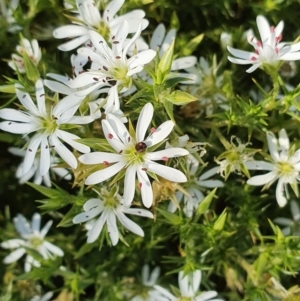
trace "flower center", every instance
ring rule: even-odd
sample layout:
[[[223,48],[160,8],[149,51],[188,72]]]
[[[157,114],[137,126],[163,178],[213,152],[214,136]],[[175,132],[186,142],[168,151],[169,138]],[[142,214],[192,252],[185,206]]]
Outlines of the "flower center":
[[[32,247],[33,249],[37,249],[43,242],[43,239],[37,236],[34,236],[30,238],[28,242],[29,242],[31,248]]]
[[[42,127],[45,133],[50,134],[52,134],[58,128],[57,119],[57,118],[53,116],[51,117],[43,118],[41,124],[42,122]]]
[[[290,176],[294,174],[295,171],[293,166],[288,162],[279,162],[276,164],[277,170],[277,172],[282,175]]]
[[[138,165],[142,164],[145,160],[144,161],[145,152],[147,147],[145,143],[143,142],[138,142],[138,143],[134,145],[134,144],[129,145],[127,149],[125,151],[124,149],[124,154],[126,157],[127,161],[127,165]]]
[[[106,23],[103,21],[101,21],[97,28],[97,32],[107,41],[109,41],[110,34],[110,30]]]

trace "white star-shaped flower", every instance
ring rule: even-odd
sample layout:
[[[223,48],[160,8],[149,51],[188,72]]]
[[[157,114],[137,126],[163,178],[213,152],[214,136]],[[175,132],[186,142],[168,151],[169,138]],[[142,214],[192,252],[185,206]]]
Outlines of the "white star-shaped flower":
[[[250,170],[269,170],[267,174],[255,176],[248,179],[247,184],[257,186],[266,185],[267,188],[272,185],[277,179],[278,181],[276,191],[276,198],[279,205],[281,207],[285,206],[289,197],[287,186],[287,184],[290,184],[296,194],[298,194],[298,188],[297,186],[300,180],[299,171],[300,173],[300,149],[291,153],[289,139],[284,128],[279,133],[279,139],[276,139],[275,135],[271,132],[267,132],[267,139],[272,162],[258,161],[249,161],[244,164]]]
[[[60,248],[45,240],[45,237],[49,230],[52,224],[52,220],[48,221],[44,227],[40,230],[41,217],[39,213],[35,213],[32,218],[31,226],[27,221],[24,216],[20,214],[13,219],[15,227],[23,239],[12,239],[5,241],[1,243],[1,247],[5,249],[15,249],[14,251],[5,257],[3,261],[6,265],[16,261],[22,257],[26,252],[26,248],[34,250],[40,254],[43,258],[45,260],[51,259],[55,256],[63,256],[64,252]],[[25,260],[25,266],[24,268],[25,272],[29,272],[33,266],[40,267],[40,262],[35,259],[30,255],[28,254]]]
[[[275,27],[270,25],[266,18],[260,15],[256,18],[258,30],[261,38],[261,40],[257,40],[254,36],[248,35],[247,38],[248,42],[255,48],[255,52],[251,52],[235,49],[229,46],[227,48],[230,53],[236,57],[229,56],[228,59],[233,63],[245,65],[251,64],[254,65],[245,71],[251,73],[264,64],[275,64],[279,61],[292,61],[300,59],[300,42],[294,44],[285,42],[281,42],[282,37],[282,33],[284,25],[283,20]]]
[[[107,40],[111,40],[116,34],[119,28],[125,19],[128,23],[128,33],[135,33],[140,23],[143,30],[147,27],[149,22],[144,18],[145,14],[144,10],[134,10],[122,16],[116,17],[116,14],[124,4],[125,0],[112,0],[105,8],[102,17],[98,8],[93,0],[76,0],[77,7],[79,12],[78,21],[73,21],[74,25],[67,25],[57,28],[53,33],[54,37],[59,39],[70,38],[75,38],[57,47],[63,51],[69,51],[76,48],[90,40],[89,29],[99,33]]]
[[[181,148],[170,148],[154,152],[149,151],[148,149],[158,144],[168,136],[174,127],[173,121],[167,121],[162,124],[156,129],[152,129],[150,134],[145,140],[145,135],[153,116],[153,107],[151,103],[147,103],[143,108],[138,119],[135,136],[131,136],[123,123],[118,118],[111,114],[107,114],[107,120],[102,120],[102,126],[106,139],[113,148],[115,153],[98,152],[82,155],[78,160],[85,164],[103,164],[109,167],[95,172],[88,176],[85,182],[86,185],[93,185],[104,181],[110,178],[125,168],[124,193],[124,205],[130,205],[134,197],[135,191],[135,178],[138,177],[138,186],[141,192],[143,204],[147,207],[151,207],[153,200],[153,191],[147,173],[153,173],[173,182],[184,182],[188,179],[182,172],[173,168],[153,162],[159,160],[166,161],[170,158],[188,155],[190,153],[186,150]]]
[[[160,286],[154,285],[155,290],[153,293],[152,291],[148,294],[155,296],[155,301],[178,301],[182,300],[197,301],[223,301],[223,299],[212,299],[219,294],[215,291],[208,291],[200,293],[198,292],[202,277],[202,274],[200,270],[195,270],[195,271],[184,276],[184,272],[180,271],[178,275],[178,281],[180,292],[180,296],[175,296],[167,290]],[[157,292],[161,294],[162,295],[157,295]]]
[[[28,93],[23,91],[25,89],[20,85],[16,83],[16,93],[20,102],[24,106],[24,111],[7,108],[0,110],[0,117],[9,121],[0,122],[0,129],[11,133],[27,135],[36,132],[30,140],[25,156],[23,166],[23,176],[31,169],[38,150],[40,147],[40,175],[44,176],[49,170],[51,163],[50,149],[55,150],[62,159],[73,168],[77,168],[77,161],[75,155],[60,141],[62,140],[80,152],[85,153],[90,152],[90,148],[74,140],[81,138],[60,128],[67,124],[86,124],[92,122],[94,119],[88,116],[73,116],[76,112],[81,99],[77,98],[73,95],[69,95],[60,101],[55,105],[49,105],[46,101],[44,87],[42,81],[38,80],[35,86],[37,107]]]
[[[126,228],[137,235],[144,237],[144,233],[140,226],[139,226],[128,218],[125,214],[131,214],[145,217],[149,218],[153,218],[153,214],[149,211],[144,209],[136,208],[130,208],[127,206],[123,205],[123,201],[120,195],[113,193],[108,192],[103,189],[101,195],[102,200],[96,198],[90,199],[83,205],[84,212],[77,215],[73,218],[73,223],[77,224],[86,222],[93,219],[98,216],[99,216],[92,225],[91,229],[88,232],[87,237],[87,242],[90,243],[94,242],[99,236],[105,224],[106,224],[108,233],[112,244],[114,246],[118,243],[119,239],[119,233],[117,224],[117,220]]]
[[[296,235],[300,236],[300,208],[298,203],[294,200],[293,199],[290,203],[290,207],[293,218],[293,219],[283,217],[279,217],[274,219],[274,222],[280,225],[285,226],[282,230],[283,235]]]
[[[65,168],[55,166],[59,164],[59,160],[57,157],[51,156],[50,161],[50,169],[43,177],[40,173],[40,159],[39,154],[37,154],[31,167],[29,171],[25,174],[23,174],[23,162],[18,166],[16,172],[16,177],[21,185],[27,182],[33,177],[33,183],[34,183],[40,186],[43,182],[46,187],[51,187],[50,170],[52,171],[59,177],[69,181],[72,179],[70,172]],[[26,151],[19,148],[13,147],[9,147],[9,152],[17,156],[25,158]]]
[[[183,199],[184,203],[183,211],[187,217],[192,217],[192,215],[204,198],[201,188],[208,188],[223,187],[224,185],[222,181],[218,180],[208,179],[212,176],[217,174],[219,170],[219,167],[215,167],[205,172],[199,177],[196,176],[199,164],[199,163],[192,155],[188,155],[187,163],[189,170],[190,180],[183,184],[183,186],[189,194],[188,196],[181,191],[177,191],[175,196],[178,203],[177,205],[171,200],[168,207],[169,212],[174,212],[178,209],[178,205]]]
[[[22,56],[24,51],[26,52],[28,56],[34,64],[34,65],[38,65],[38,64],[41,59],[42,55],[41,50],[38,43],[35,39],[30,42],[28,39],[22,38],[21,41],[20,46],[19,44],[16,48],[18,54],[12,54],[12,60],[8,62],[8,65],[14,70],[18,69],[17,70],[21,73],[25,73],[25,69],[23,57]]]
[[[49,301],[53,296],[53,292],[48,292],[42,296],[34,296],[34,297],[29,300],[31,301]]]
[[[116,85],[123,92],[130,88],[132,84],[132,76],[142,71],[144,65],[150,62],[155,57],[156,53],[155,51],[150,49],[142,51],[135,55],[127,59],[127,53],[129,49],[135,42],[141,32],[141,25],[137,26],[137,31],[130,41],[124,46],[129,30],[129,24],[125,20],[113,38],[112,46],[110,47],[102,36],[93,31],[88,31],[92,45],[78,49],[78,53],[81,57],[85,57],[91,62],[91,66],[88,71],[78,75],[70,84],[70,88],[80,88],[85,95],[104,86],[112,87]]]

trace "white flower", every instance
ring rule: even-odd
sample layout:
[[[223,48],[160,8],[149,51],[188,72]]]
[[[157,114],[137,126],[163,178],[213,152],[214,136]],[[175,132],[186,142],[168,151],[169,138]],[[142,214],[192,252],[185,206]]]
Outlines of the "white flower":
[[[142,283],[143,287],[142,292],[132,298],[131,301],[155,301],[156,299],[149,295],[149,293],[152,289],[155,284],[156,283],[160,273],[160,269],[159,267],[155,267],[151,273],[150,275],[150,269],[148,264],[145,264],[142,268]],[[155,294],[154,290],[151,295]]]
[[[176,297],[168,291],[160,286],[156,285],[154,286],[155,290],[161,294],[161,296],[155,295],[156,298],[155,301],[178,301],[182,300],[191,301],[224,301],[221,299],[212,299],[219,294],[215,291],[209,291],[198,294],[199,287],[201,282],[202,274],[200,270],[197,270],[184,276],[184,272],[180,271],[178,276],[178,280],[180,292],[180,296]],[[150,291],[150,296],[152,293]]]
[[[92,62],[89,71],[80,74],[70,83],[70,87],[75,88],[87,88],[82,91],[85,95],[101,87],[106,86],[112,87],[116,85],[123,92],[130,88],[132,84],[132,76],[142,71],[144,65],[150,62],[155,57],[156,53],[155,51],[150,49],[142,51],[128,59],[127,57],[127,53],[129,49],[134,43],[141,33],[141,24],[137,28],[137,32],[127,44],[123,47],[124,43],[129,32],[129,23],[125,20],[122,25],[116,33],[113,39],[112,48],[110,48],[104,38],[96,32],[92,31],[88,31],[93,47],[83,47],[78,50],[78,54]]]
[[[47,293],[42,296],[34,296],[33,299],[32,297],[30,301],[49,301],[53,296],[53,292],[49,292]]]
[[[290,203],[290,207],[293,218],[294,219],[291,219],[283,217],[279,217],[274,219],[274,222],[280,225],[285,226],[282,230],[282,233],[285,235],[296,235],[300,236],[300,211],[299,204],[294,200],[293,199]]]
[[[24,160],[23,169],[24,176],[32,167],[38,149],[40,146],[40,175],[44,176],[49,170],[51,163],[50,149],[55,150],[62,159],[73,168],[77,168],[77,161],[75,156],[67,147],[62,144],[61,140],[65,142],[77,150],[83,153],[89,152],[90,148],[76,141],[79,137],[61,129],[64,124],[85,124],[93,121],[92,117],[84,116],[74,116],[81,99],[71,95],[66,97],[55,105],[48,106],[46,102],[45,93],[42,81],[38,80],[35,86],[37,107],[28,93],[23,91],[22,85],[16,84],[16,93],[21,103],[26,111],[21,111],[7,108],[0,110],[0,117],[9,121],[0,122],[0,129],[11,133],[27,135],[31,133],[36,132],[29,143]]]
[[[217,76],[218,66],[215,57],[214,58],[212,66],[204,57],[200,57],[197,65],[185,69],[191,79],[187,81],[181,82],[186,85],[179,87],[183,90],[188,92],[199,99],[199,106],[205,108],[206,115],[211,116],[213,113],[214,106],[218,106],[227,111],[229,107],[226,103],[227,100],[222,90],[222,76]]]
[[[50,173],[48,172],[43,176],[40,175],[40,158],[38,153],[30,169],[27,173],[23,175],[23,162],[19,165],[16,171],[16,177],[19,181],[20,184],[24,184],[24,183],[29,181],[33,176],[34,178],[33,183],[39,185],[43,182],[46,186],[51,187]],[[50,167],[53,172],[60,177],[70,181],[72,177],[70,173],[67,169],[55,166],[60,163],[57,157],[52,156],[50,159]],[[13,147],[9,147],[9,152],[17,156],[25,157],[26,151],[19,148]]]
[[[113,41],[112,40],[121,26],[125,19],[128,23],[128,33],[135,33],[140,23],[143,30],[148,26],[148,21],[144,19],[145,13],[143,10],[134,10],[120,17],[115,17],[116,14],[123,5],[126,0],[113,0],[105,7],[102,17],[93,0],[76,0],[77,7],[79,12],[78,21],[72,21],[77,25],[66,25],[60,27],[53,32],[54,37],[59,39],[70,38],[74,38],[74,39],[63,44],[58,47],[61,51],[68,51],[74,49],[90,40],[89,29],[99,33],[107,40]]]
[[[21,41],[20,46],[19,44],[16,48],[18,54],[12,54],[12,60],[8,62],[8,64],[13,70],[17,70],[21,73],[25,73],[24,61],[22,56],[23,56],[24,51],[25,51],[33,63],[37,66],[42,56],[41,50],[38,43],[35,39],[30,42],[28,39],[22,38]]]
[[[15,19],[13,16],[14,11],[16,10],[19,5],[19,0],[10,0],[8,6],[6,5],[7,1],[4,0],[0,0],[0,14],[6,21],[8,25],[8,27],[7,31],[13,33],[14,33],[21,30],[23,28],[17,24]]]
[[[282,36],[282,32],[284,25],[282,20],[276,27],[270,26],[267,20],[264,16],[259,15],[256,20],[261,40],[257,40],[254,36],[247,35],[248,42],[255,48],[255,52],[251,52],[235,49],[229,46],[227,48],[230,53],[236,57],[236,58],[228,56],[228,60],[233,63],[245,65],[251,64],[254,65],[245,71],[251,73],[264,64],[274,64],[280,61],[292,61],[300,59],[300,42],[293,44],[285,42],[281,42]]]
[[[276,198],[279,205],[281,207],[285,206],[289,197],[287,188],[287,184],[290,184],[297,196],[298,193],[298,189],[297,185],[300,180],[299,174],[300,170],[300,150],[291,153],[289,139],[284,128],[279,133],[279,139],[276,139],[275,135],[271,132],[267,132],[267,139],[270,153],[273,162],[258,161],[246,162],[246,167],[251,170],[266,170],[270,171],[266,174],[252,177],[248,179],[247,184],[257,186],[266,185],[267,188],[273,184],[277,179],[278,181],[276,191]]]
[[[140,226],[139,226],[128,218],[124,213],[153,218],[153,214],[151,212],[144,209],[134,208],[130,208],[127,206],[123,205],[122,201],[121,196],[116,193],[109,193],[103,189],[101,193],[102,200],[96,198],[90,199],[83,205],[84,212],[79,214],[74,217],[73,222],[76,224],[85,222],[95,218],[96,216],[100,215],[97,220],[93,223],[92,228],[88,231],[88,235],[87,242],[90,243],[94,242],[99,236],[105,224],[106,224],[108,233],[112,244],[114,246],[118,243],[119,239],[119,233],[117,224],[117,220],[127,229],[135,234],[143,237],[144,233]]]
[[[207,188],[223,187],[224,185],[222,181],[209,179],[211,176],[215,175],[219,171],[219,167],[215,167],[207,171],[198,177],[196,175],[199,163],[193,156],[189,155],[187,160],[187,164],[189,169],[190,179],[183,186],[189,194],[188,196],[181,191],[177,191],[175,196],[178,202],[178,204],[176,204],[171,200],[168,207],[168,211],[173,212],[177,211],[178,205],[182,201],[182,198],[184,202],[184,206],[183,211],[187,217],[192,217],[193,213],[197,208],[204,198],[204,196],[201,190],[202,187]]]
[[[43,258],[45,260],[51,259],[55,256],[62,256],[65,254],[61,249],[45,240],[45,237],[49,230],[52,224],[52,220],[48,221],[44,227],[40,230],[41,217],[39,213],[35,213],[32,218],[31,226],[27,221],[24,216],[20,214],[13,219],[15,226],[20,235],[21,235],[22,239],[12,239],[5,241],[1,243],[1,247],[5,249],[16,249],[3,259],[4,264],[9,264],[16,261],[22,257],[26,252],[26,248],[34,250],[40,254]],[[29,272],[33,266],[40,267],[40,263],[30,255],[28,254],[25,260],[25,266],[24,268],[25,272]]]
[[[146,207],[151,207],[153,200],[153,191],[148,177],[147,172],[153,173],[166,179],[173,182],[184,182],[188,179],[182,172],[173,168],[153,162],[159,160],[166,161],[170,158],[188,155],[188,150],[180,148],[170,148],[154,152],[148,151],[148,148],[153,147],[165,139],[173,129],[174,125],[173,121],[167,121],[162,124],[156,129],[152,128],[149,136],[144,140],[145,135],[153,116],[153,107],[151,103],[147,103],[143,108],[138,119],[135,137],[131,136],[123,123],[113,115],[107,113],[107,120],[102,120],[102,126],[106,139],[116,152],[114,153],[98,152],[82,155],[78,160],[85,164],[103,164],[108,167],[95,172],[88,176],[85,182],[86,185],[92,185],[103,182],[116,174],[122,170],[125,170],[124,190],[124,205],[130,205],[134,197],[135,191],[135,179],[137,174],[138,180],[138,186],[140,190],[143,203]],[[112,163],[116,163],[110,166],[108,166]]]

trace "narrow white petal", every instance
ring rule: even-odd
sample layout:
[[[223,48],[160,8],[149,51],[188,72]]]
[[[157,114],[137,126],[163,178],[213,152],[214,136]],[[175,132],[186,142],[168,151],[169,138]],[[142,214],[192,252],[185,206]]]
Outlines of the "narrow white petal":
[[[35,85],[36,95],[36,97],[38,109],[40,113],[41,116],[45,116],[47,115],[46,111],[45,98],[45,93],[43,83],[41,79],[38,79]]]
[[[251,52],[241,50],[233,48],[229,46],[227,46],[228,51],[233,55],[238,58],[244,60],[251,61],[251,57],[253,56],[253,53]]]
[[[272,132],[267,132],[267,138],[269,150],[270,154],[275,162],[277,162],[279,159],[278,147],[277,140],[275,136]]]
[[[148,210],[137,208],[128,208],[124,206],[123,205],[122,211],[127,214],[130,214],[134,215],[141,216],[149,218],[153,218],[154,217],[152,213]]]
[[[192,284],[192,288],[194,293],[195,293],[199,290],[200,282],[201,284],[202,274],[200,270],[195,270],[193,273]]]
[[[279,133],[279,140],[278,138],[280,149],[287,152],[288,152],[290,148],[290,144],[289,139],[285,130],[286,129],[281,129]]]
[[[284,207],[287,203],[287,199],[284,194],[285,194],[284,186],[284,182],[282,178],[280,178],[277,184],[276,191],[276,197],[278,204],[280,207]]]
[[[140,183],[138,184],[141,191],[142,201],[145,207],[149,208],[152,205],[153,201],[153,193],[151,184],[149,180],[149,178],[146,172],[144,171],[139,167],[137,170],[138,182]]]
[[[106,138],[109,143],[118,153],[123,151],[124,149],[124,145],[119,138],[117,134],[112,127],[110,123],[106,120],[102,120],[102,125],[104,134]]]
[[[169,30],[165,36],[163,43],[161,45],[159,53],[159,57],[161,58],[170,46],[173,41],[176,37],[176,29],[173,28]],[[155,48],[154,50],[156,50]]]
[[[27,173],[31,168],[34,162],[37,150],[40,145],[43,138],[43,135],[37,134],[34,136],[33,136],[29,144],[24,158],[23,167],[23,175]]]
[[[38,110],[36,106],[32,100],[29,94],[18,89],[24,89],[23,87],[17,84],[15,85],[16,91],[16,93],[19,99],[19,100],[26,109],[34,115],[36,116],[40,116],[40,112]]]
[[[85,182],[86,185],[92,185],[100,183],[108,179],[118,173],[125,165],[125,163],[121,162],[119,162],[102,170],[94,172],[89,176],[87,178]]]
[[[24,122],[28,123],[32,121],[31,120],[30,117],[26,114],[24,112],[13,109],[6,108],[0,110],[0,118],[13,121],[17,121]]]
[[[170,167],[155,163],[156,162],[151,162],[147,164],[147,169],[151,172],[153,172],[158,175],[168,180],[179,183],[186,182],[187,180],[186,176],[180,171]]]
[[[19,248],[12,252],[3,259],[3,263],[8,264],[9,264],[16,261],[22,257],[26,252],[27,251],[23,248]]]
[[[48,251],[57,256],[62,257],[64,254],[63,250],[62,250],[58,247],[49,242],[45,241],[43,242],[45,243],[43,243],[47,250]]]
[[[40,150],[41,148],[40,165],[40,175],[43,176],[49,171],[51,158],[50,157],[50,153],[47,136],[43,136],[42,138],[41,145]]]
[[[37,233],[41,232],[40,231],[41,215],[38,213],[34,213],[33,217],[32,218],[32,228],[33,232]]]
[[[184,272],[182,271],[180,271],[178,275],[178,282],[180,291],[182,296],[185,297],[190,297],[189,290],[189,282],[188,275],[185,275],[184,277]]]
[[[291,208],[291,210],[293,217],[294,221],[296,221],[300,220],[300,211],[299,204],[294,200],[292,200],[290,204]]]
[[[227,57],[229,61],[236,64],[245,65],[251,64],[255,63],[253,61],[240,59],[228,56],[229,57]],[[258,65],[257,67],[260,65],[256,64]]]
[[[116,221],[116,214],[115,216],[114,212],[110,211],[110,212],[107,219],[107,230],[111,241],[113,246],[114,246],[118,243],[119,239],[119,234]]]
[[[197,296],[195,300],[198,301],[207,301],[211,299],[212,298],[216,297],[218,294],[217,292],[213,291],[202,292],[199,296]],[[217,301],[222,299],[212,299],[214,300],[210,300],[213,301]]]
[[[141,227],[135,223],[126,216],[124,215],[119,206],[115,211],[118,218],[121,224],[130,231],[137,235],[141,236],[142,238],[144,235],[144,233]]]
[[[160,46],[161,48],[162,43],[164,39],[166,30],[164,25],[163,24],[159,24],[154,31],[152,35],[152,37],[150,43],[150,48],[156,51],[157,51]]]
[[[193,66],[197,63],[197,58],[193,56],[189,56],[180,58],[174,60],[171,67],[171,70],[177,70],[189,68]]]
[[[247,184],[251,185],[258,186],[264,185],[273,181],[276,177],[276,173],[272,171],[268,173],[267,174],[255,176],[248,179]]]
[[[300,52],[292,52],[294,53],[289,52],[281,56],[280,57],[279,59],[281,60],[290,61],[300,60]]]
[[[255,64],[246,70],[247,73],[251,73],[255,71],[255,70],[261,66],[261,63],[257,63],[259,64]]]
[[[139,142],[143,141],[147,130],[151,122],[153,115],[154,109],[152,104],[151,103],[147,103],[143,108],[139,116],[136,128],[136,141]]]
[[[160,142],[168,136],[171,132],[175,124],[170,120],[163,123],[151,134],[146,138],[144,142],[145,142],[147,146],[151,146],[156,144]]]
[[[44,226],[40,232],[41,236],[43,237],[47,236],[46,235],[50,229],[53,223],[53,220],[49,220]]]
[[[78,158],[81,163],[89,165],[92,164],[113,163],[121,161],[123,156],[119,154],[110,153],[102,152],[91,152],[93,153],[85,154],[83,155]]]
[[[76,158],[72,152],[65,146],[61,143],[55,134],[53,134],[49,137],[49,141],[50,143],[52,148],[54,148],[57,153],[67,164],[73,168],[77,168],[78,163],[77,162]]]
[[[127,129],[124,124],[124,123],[121,122],[121,120],[112,114],[107,114],[106,120],[107,120],[115,132],[125,145],[131,143],[132,138],[131,138],[129,133]]]
[[[190,152],[185,149],[181,148],[169,148],[167,149],[158,151],[147,153],[146,158],[150,160],[162,160],[166,161],[168,158],[172,158],[177,157],[188,155],[189,153]]]
[[[113,18],[115,15],[120,9],[123,5],[125,1],[126,0],[114,0],[110,2],[109,2],[105,9],[103,15],[103,20],[104,18],[105,22],[109,22],[113,20]]]
[[[44,80],[44,85],[50,89],[51,90],[55,92],[57,92],[64,95],[68,95],[73,93],[74,91],[66,85],[65,84],[50,80]]]
[[[0,129],[11,133],[20,134],[28,134],[30,133],[38,130],[38,128],[36,124],[32,122],[28,123],[18,123],[11,121],[5,121],[0,123]]]
[[[265,43],[270,37],[270,33],[271,31],[269,23],[265,17],[261,15],[258,15],[256,19],[257,25],[260,35],[262,43]]]
[[[123,196],[124,200],[124,204],[128,206],[131,204],[134,197],[135,191],[135,182],[137,167],[133,165],[129,166],[128,166],[126,170],[124,182],[124,191]]]
[[[94,242],[99,236],[103,228],[105,222],[106,222],[108,214],[108,212],[106,209],[102,214],[97,220],[93,226],[93,227],[89,233],[88,236],[87,242],[90,243]]]
[[[270,170],[268,171],[274,170],[275,165],[269,162],[263,161],[258,161],[252,160],[254,161],[249,161],[244,163],[247,169],[252,170]]]
[[[90,209],[85,212],[83,212],[77,215],[73,218],[73,222],[74,224],[83,223],[94,218],[100,214],[103,210],[103,206],[95,206],[95,207]]]
[[[58,39],[66,38],[70,38],[79,36],[87,34],[88,30],[88,29],[82,26],[76,25],[65,25],[58,28],[53,31],[53,36]]]
[[[293,222],[294,221],[288,218],[278,217],[279,218],[275,218],[274,221],[276,223],[283,226],[291,226],[291,225]]]
[[[10,239],[10,240],[2,242],[0,245],[2,248],[7,249],[12,249],[19,248],[19,247],[24,245],[25,243],[26,242],[20,239]]]
[[[146,50],[145,50],[131,57],[127,62],[128,65],[130,69],[133,69],[139,66],[142,66],[149,63],[155,57],[156,53],[154,50],[150,49]]]
[[[78,139],[80,139],[81,138],[73,134],[66,132],[67,131],[58,130],[57,132],[57,136],[78,151],[82,153],[89,153],[91,148],[79,142],[73,140]]]

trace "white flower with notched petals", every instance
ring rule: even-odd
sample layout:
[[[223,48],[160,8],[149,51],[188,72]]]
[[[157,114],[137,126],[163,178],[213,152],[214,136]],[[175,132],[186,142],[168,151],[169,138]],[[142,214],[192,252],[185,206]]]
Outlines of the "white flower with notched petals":
[[[199,294],[199,287],[201,282],[202,274],[200,270],[197,270],[184,276],[184,271],[179,272],[178,279],[179,286],[180,292],[180,296],[175,296],[167,290],[160,286],[156,285],[154,287],[156,292],[155,297],[155,301],[178,301],[182,300],[197,301],[224,301],[221,299],[212,299],[219,294],[215,291],[211,291],[203,292]],[[151,296],[154,293],[150,292],[150,293]],[[157,296],[157,292],[161,294]]]
[[[255,37],[248,34],[247,37],[248,42],[255,48],[255,52],[251,52],[235,49],[229,46],[227,48],[230,53],[236,57],[229,56],[227,59],[233,63],[245,65],[251,64],[254,65],[245,71],[251,73],[264,64],[276,64],[280,61],[292,61],[300,59],[300,42],[294,44],[285,42],[281,42],[282,37],[282,33],[284,25],[282,20],[276,27],[270,26],[268,20],[263,16],[259,15],[256,20],[261,40],[257,40]]]
[[[69,51],[89,41],[90,39],[89,30],[100,33],[107,41],[113,42],[113,39],[125,19],[128,23],[128,33],[135,33],[140,23],[143,30],[148,26],[148,21],[144,19],[145,13],[143,10],[134,10],[122,16],[116,17],[116,14],[124,4],[125,0],[113,0],[105,7],[102,17],[98,8],[93,0],[76,0],[77,7],[79,12],[78,21],[73,21],[74,25],[68,25],[62,26],[53,31],[53,36],[58,39],[75,38],[57,47],[63,51]]]
[[[124,205],[121,196],[115,193],[109,193],[103,189],[101,195],[102,200],[96,198],[90,199],[83,205],[84,212],[79,214],[74,217],[73,222],[74,224],[83,223],[89,221],[100,215],[95,221],[88,232],[87,242],[90,243],[94,242],[99,236],[105,224],[106,224],[108,233],[112,244],[114,246],[118,243],[119,239],[119,233],[117,224],[117,220],[127,229],[135,234],[143,237],[144,233],[140,226],[139,226],[128,218],[125,214],[131,214],[145,217],[149,218],[153,218],[153,214],[151,212],[144,209],[134,208],[130,208]]]
[[[48,172],[43,176],[41,176],[40,171],[40,165],[39,167],[40,161],[39,154],[37,154],[31,167],[29,171],[25,174],[23,174],[23,162],[18,166],[16,172],[16,177],[19,181],[20,184],[24,184],[24,183],[29,181],[32,177],[34,178],[33,183],[39,185],[43,182],[47,187],[51,187],[51,183],[50,172]],[[51,171],[55,173],[58,176],[66,180],[71,181],[72,177],[70,173],[67,169],[55,166],[59,164],[59,158],[52,156],[50,159],[50,167]],[[9,152],[17,156],[21,157],[25,157],[26,151],[19,148],[13,147],[9,147]]]
[[[47,293],[42,296],[35,296],[29,300],[32,301],[49,301],[53,296],[53,292],[49,292]]]
[[[245,163],[245,166],[250,170],[268,170],[269,172],[264,175],[255,176],[248,179],[247,184],[257,186],[266,185],[267,188],[272,185],[277,179],[278,181],[276,191],[276,198],[279,205],[281,207],[285,206],[289,197],[287,186],[287,184],[290,184],[297,196],[298,194],[298,184],[300,180],[299,171],[300,173],[300,150],[291,153],[289,139],[284,128],[279,133],[279,139],[276,139],[275,135],[271,132],[267,132],[267,139],[270,153],[273,162],[257,161],[250,161]]]
[[[51,165],[51,160],[50,149],[55,150],[62,159],[73,168],[76,168],[78,163],[74,154],[60,141],[62,140],[77,150],[83,153],[90,153],[90,148],[74,140],[81,139],[78,136],[61,129],[61,127],[67,124],[86,124],[92,122],[94,119],[88,116],[74,116],[81,101],[81,98],[77,98],[73,95],[69,95],[60,101],[55,105],[47,105],[44,88],[42,81],[38,80],[35,86],[37,107],[28,93],[23,91],[25,89],[20,85],[16,83],[16,93],[20,101],[24,108],[24,111],[6,108],[0,110],[0,117],[9,121],[0,122],[0,129],[11,133],[27,135],[36,132],[30,140],[25,156],[23,166],[23,176],[32,168],[38,149],[40,148],[40,160],[39,164],[40,168],[40,175],[43,176],[48,172]]]
[[[144,65],[150,62],[155,57],[156,53],[155,51],[150,49],[142,51],[135,55],[127,59],[127,53],[129,49],[134,43],[141,33],[141,25],[137,26],[137,31],[130,41],[123,47],[124,43],[129,32],[129,23],[125,20],[122,25],[115,34],[111,48],[107,43],[103,37],[96,32],[92,31],[88,32],[92,43],[91,47],[83,47],[78,50],[79,55],[86,58],[91,62],[91,66],[88,71],[78,75],[70,84],[70,87],[82,89],[81,93],[85,95],[104,86],[108,86],[110,87],[117,86],[123,92],[130,88],[132,84],[132,76],[142,71]]]
[[[196,176],[199,164],[199,162],[191,155],[189,155],[187,161],[188,169],[189,167],[190,180],[183,184],[183,186],[189,195],[184,194],[182,191],[177,191],[175,196],[178,203],[176,204],[171,200],[168,207],[169,212],[174,212],[178,209],[178,205],[183,199],[184,203],[183,211],[187,217],[191,217],[198,206],[203,200],[204,196],[200,188],[208,188],[223,187],[224,185],[222,181],[218,180],[208,179],[212,176],[217,174],[219,170],[219,167],[215,167],[207,171],[198,177]]]
[[[21,44],[16,47],[18,54],[12,54],[12,60],[8,62],[8,64],[13,70],[17,70],[21,73],[25,73],[25,67],[23,57],[22,57],[24,52],[26,52],[28,56],[34,64],[35,65],[37,66],[42,56],[41,50],[38,43],[35,39],[30,42],[28,39],[22,38],[21,40]]]
[[[150,274],[150,269],[148,264],[145,264],[142,269],[142,284],[143,286],[139,293],[132,298],[131,301],[155,301],[155,297],[154,299],[153,296],[150,296],[149,293],[153,288],[153,287],[156,283],[160,273],[160,268],[156,266]],[[154,291],[151,293],[155,293]]]
[[[299,204],[294,200],[293,199],[290,203],[290,207],[293,218],[293,219],[283,217],[279,217],[274,219],[274,222],[280,225],[285,226],[282,230],[283,235],[295,235],[300,236],[300,211]]]
[[[21,235],[22,239],[11,239],[7,241],[2,242],[0,246],[5,249],[16,249],[3,259],[4,264],[9,264],[16,261],[22,257],[26,253],[26,249],[30,249],[34,250],[40,254],[43,258],[45,260],[51,259],[55,256],[62,256],[65,254],[61,249],[45,240],[45,237],[49,230],[52,224],[52,220],[48,221],[44,227],[40,230],[41,217],[39,213],[35,213],[32,218],[32,222],[31,225],[28,223],[24,216],[20,214],[13,220],[16,228],[20,235]],[[25,260],[25,266],[24,268],[25,272],[29,272],[33,266],[40,267],[40,262],[35,259],[30,255],[28,254]]]
[[[107,119],[102,121],[102,126],[106,139],[113,148],[116,153],[96,152],[79,156],[79,161],[85,164],[102,164],[109,167],[95,172],[88,176],[85,182],[86,185],[93,185],[104,181],[110,178],[119,172],[125,169],[124,192],[124,205],[130,205],[134,197],[135,191],[135,179],[137,174],[138,180],[138,186],[141,192],[143,204],[147,207],[151,207],[153,200],[153,191],[148,177],[147,172],[153,173],[166,179],[173,182],[184,182],[188,179],[182,172],[173,168],[154,162],[159,160],[166,161],[170,158],[188,155],[189,151],[181,148],[170,148],[154,152],[148,151],[148,148],[154,147],[166,138],[173,129],[174,125],[173,121],[167,121],[162,124],[156,129],[152,128],[149,136],[145,140],[145,135],[153,116],[153,107],[151,103],[147,103],[143,108],[138,119],[135,136],[132,137],[123,123],[113,115],[107,113]]]

